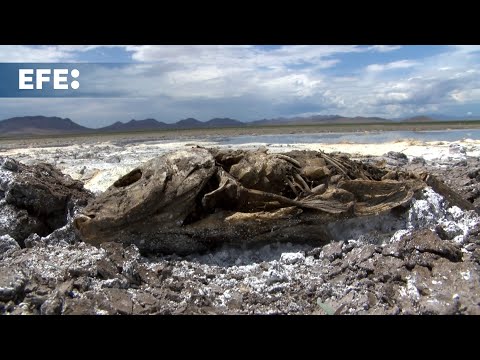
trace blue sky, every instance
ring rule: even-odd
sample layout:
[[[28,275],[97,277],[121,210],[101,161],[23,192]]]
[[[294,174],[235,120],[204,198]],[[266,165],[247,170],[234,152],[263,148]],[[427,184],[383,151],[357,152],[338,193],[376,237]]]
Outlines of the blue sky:
[[[26,115],[42,115],[68,117],[83,125],[94,127],[104,126],[117,121],[151,118],[171,123],[190,116],[204,121],[214,117],[228,117],[246,121],[268,118],[318,114],[337,114],[347,116],[377,116],[393,118],[423,114],[442,114],[458,116],[480,116],[480,46],[443,46],[345,45],[287,46],[279,45],[257,46],[250,45],[180,46],[9,46],[0,46],[0,62],[117,62],[125,64],[113,70],[106,68],[104,72],[82,79],[98,89],[109,89],[116,93],[122,94],[122,98],[14,99],[0,99],[0,119]]]

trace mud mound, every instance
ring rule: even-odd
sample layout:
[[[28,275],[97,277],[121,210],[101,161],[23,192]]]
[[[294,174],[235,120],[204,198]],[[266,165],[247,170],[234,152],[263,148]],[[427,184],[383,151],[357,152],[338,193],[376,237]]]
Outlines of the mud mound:
[[[288,244],[270,244],[257,249],[223,248],[204,255],[143,257],[135,246],[126,247],[118,243],[104,243],[99,248],[83,243],[68,245],[48,245],[40,244],[28,249],[11,249],[0,265],[0,313],[17,314],[325,314],[326,305],[338,314],[480,314],[479,244],[471,243],[464,247],[449,240],[443,240],[430,230],[420,230],[382,245],[375,245],[353,240],[334,242],[322,247]]]
[[[23,245],[24,240],[31,234],[35,233],[41,236],[45,236],[66,225],[69,217],[73,215],[75,207],[85,205],[91,197],[91,193],[84,189],[81,182],[73,180],[68,176],[63,174],[55,167],[49,164],[40,164],[28,166],[9,158],[0,158],[0,235],[8,235]]]

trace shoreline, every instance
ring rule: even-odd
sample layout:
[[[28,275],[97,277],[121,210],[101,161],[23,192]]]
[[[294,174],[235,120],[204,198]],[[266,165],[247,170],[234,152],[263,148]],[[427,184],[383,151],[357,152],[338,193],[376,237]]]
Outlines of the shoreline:
[[[72,140],[76,142],[83,142],[87,143],[105,141],[132,141],[136,142],[145,141],[181,139],[188,139],[243,136],[274,135],[280,135],[340,133],[378,133],[394,131],[411,131],[416,132],[462,130],[475,130],[480,129],[480,123],[456,122],[454,123],[439,123],[411,124],[407,123],[395,124],[338,124],[304,125],[268,126],[220,128],[185,129],[106,133],[89,133],[48,135],[14,136],[0,136],[0,149],[4,147],[32,145],[57,146],[62,143],[71,144]]]

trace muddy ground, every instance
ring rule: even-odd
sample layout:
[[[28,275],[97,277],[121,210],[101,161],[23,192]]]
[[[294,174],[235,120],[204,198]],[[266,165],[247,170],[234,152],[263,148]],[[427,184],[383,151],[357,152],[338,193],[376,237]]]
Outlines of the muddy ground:
[[[97,248],[79,241],[74,234],[69,223],[46,237],[30,236],[23,249],[8,235],[0,236],[0,313],[5,314],[320,314],[480,314],[480,221],[477,213],[452,207],[440,196],[427,188],[419,198],[414,200],[404,219],[404,228],[382,237],[367,231],[362,233],[360,224],[351,224],[360,228],[350,233],[358,235],[320,247],[310,244],[275,243],[258,248],[240,248],[224,247],[208,253],[188,255],[184,257],[141,254],[134,246],[125,247],[116,243],[106,243]],[[365,157],[364,161],[384,162],[386,167],[433,172],[476,206],[480,206],[480,162],[477,157],[461,156],[451,160],[447,165],[396,154],[381,157]]]

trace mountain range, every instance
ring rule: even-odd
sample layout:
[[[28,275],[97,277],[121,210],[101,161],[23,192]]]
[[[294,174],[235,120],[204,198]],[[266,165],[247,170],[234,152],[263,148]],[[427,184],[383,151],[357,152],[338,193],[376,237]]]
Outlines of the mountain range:
[[[23,117],[15,117],[0,121],[0,136],[9,135],[22,135],[26,134],[45,135],[50,135],[72,133],[86,132],[91,131],[90,129],[77,124],[68,118],[37,116],[27,116]]]
[[[193,118],[189,118],[178,121],[174,123],[166,123],[153,119],[137,120],[133,119],[125,123],[119,121],[111,125],[96,129],[85,127],[78,124],[67,118],[36,116],[28,116],[11,118],[0,121],[0,136],[37,135],[53,135],[87,133],[102,133],[176,129],[218,128],[233,127],[262,126],[303,125],[328,124],[353,124],[392,123],[406,122],[409,123],[422,123],[435,121],[456,120],[445,116],[437,118],[433,116],[417,116],[409,118],[397,119],[388,119],[377,117],[346,117],[338,115],[312,115],[314,116],[302,117],[263,119],[249,122],[243,122],[229,118],[216,118],[203,122]]]

